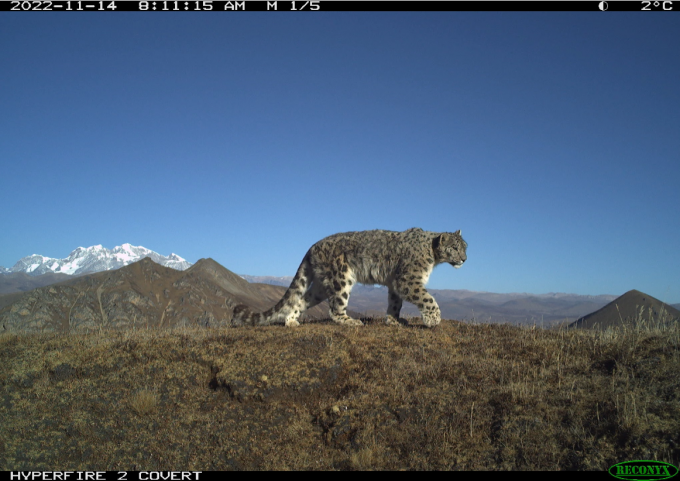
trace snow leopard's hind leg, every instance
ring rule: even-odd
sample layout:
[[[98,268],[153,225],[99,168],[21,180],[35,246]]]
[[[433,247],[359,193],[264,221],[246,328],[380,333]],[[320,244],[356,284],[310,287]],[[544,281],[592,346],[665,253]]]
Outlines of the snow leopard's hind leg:
[[[315,271],[316,279],[321,279],[328,298],[330,310],[330,316],[333,321],[339,324],[353,326],[360,326],[364,324],[359,320],[354,319],[347,315],[346,309],[348,304],[349,295],[355,282],[355,278],[351,269],[345,260],[344,254],[332,261],[330,270],[325,270],[322,272]]]
[[[298,320],[302,313],[310,307],[310,303],[307,300],[307,294],[313,290],[309,289],[313,274],[310,262],[307,255],[305,256],[288,290],[279,304],[283,304],[280,309],[281,313],[284,317],[284,322],[287,327],[296,327],[300,325]],[[280,306],[277,304],[276,309]]]
[[[408,324],[407,322],[399,317],[403,302],[402,298],[397,293],[392,287],[388,287],[388,304],[387,315],[384,321],[386,325],[399,326]]]
[[[308,291],[304,294],[303,298],[302,309],[303,312],[308,309],[314,307],[328,298],[325,287],[324,287],[323,283],[317,281],[313,281],[311,286]]]

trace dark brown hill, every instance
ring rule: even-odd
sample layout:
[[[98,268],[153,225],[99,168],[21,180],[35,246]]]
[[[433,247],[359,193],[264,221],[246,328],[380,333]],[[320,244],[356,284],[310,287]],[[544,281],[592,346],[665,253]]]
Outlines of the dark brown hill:
[[[611,327],[625,325],[636,325],[641,322],[653,325],[660,323],[666,323],[680,320],[680,311],[649,295],[632,289],[595,312],[582,317],[570,325],[571,327],[605,329]]]
[[[130,329],[187,326],[217,326],[230,324],[233,306],[243,303],[257,310],[267,310],[282,297],[286,289],[280,286],[251,284],[211,259],[202,259],[184,272],[158,265],[148,257],[122,268],[78,277],[23,293],[16,293],[0,296],[0,322],[6,330],[45,331],[62,331],[76,329],[97,329],[104,327]],[[307,319],[328,317],[327,307],[322,304],[305,313]]]

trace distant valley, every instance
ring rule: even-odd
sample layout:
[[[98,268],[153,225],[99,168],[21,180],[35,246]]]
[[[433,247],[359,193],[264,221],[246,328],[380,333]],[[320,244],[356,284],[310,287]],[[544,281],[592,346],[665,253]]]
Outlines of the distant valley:
[[[580,317],[599,309],[616,298],[616,295],[599,295],[595,296],[555,293],[542,294],[512,293],[504,294],[463,290],[447,290],[427,289],[437,301],[441,309],[443,318],[481,322],[507,322],[521,324],[549,324],[557,322],[574,321]],[[387,307],[387,288],[380,286],[357,285],[351,292],[349,303],[350,308],[368,316],[383,315]],[[250,282],[284,286],[288,286],[294,277],[253,276],[243,275],[242,277]],[[419,316],[418,308],[410,303],[404,303],[401,315]]]

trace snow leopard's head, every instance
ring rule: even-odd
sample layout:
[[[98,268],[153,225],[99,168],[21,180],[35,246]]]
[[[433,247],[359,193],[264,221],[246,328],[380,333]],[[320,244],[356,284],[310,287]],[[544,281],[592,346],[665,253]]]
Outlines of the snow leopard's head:
[[[453,233],[442,233],[433,239],[433,249],[435,256],[436,263],[442,263],[446,262],[451,264],[454,268],[460,268],[467,259],[466,253],[467,243],[463,240],[460,229]]]

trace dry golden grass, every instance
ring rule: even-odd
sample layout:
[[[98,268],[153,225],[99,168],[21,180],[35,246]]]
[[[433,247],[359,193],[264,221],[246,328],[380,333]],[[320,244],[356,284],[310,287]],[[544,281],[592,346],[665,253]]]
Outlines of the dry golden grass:
[[[130,405],[134,411],[141,415],[148,414],[155,410],[158,404],[158,398],[156,394],[146,389],[144,389],[134,394],[131,399]]]
[[[419,469],[481,469],[602,470],[623,460],[656,459],[679,465],[680,457],[680,331],[677,324],[602,331],[548,330],[500,325],[473,325],[446,320],[436,329],[386,327],[376,322],[357,329],[325,323],[306,324],[294,330],[281,327],[118,331],[82,334],[3,334],[0,340],[0,470],[32,470]]]

